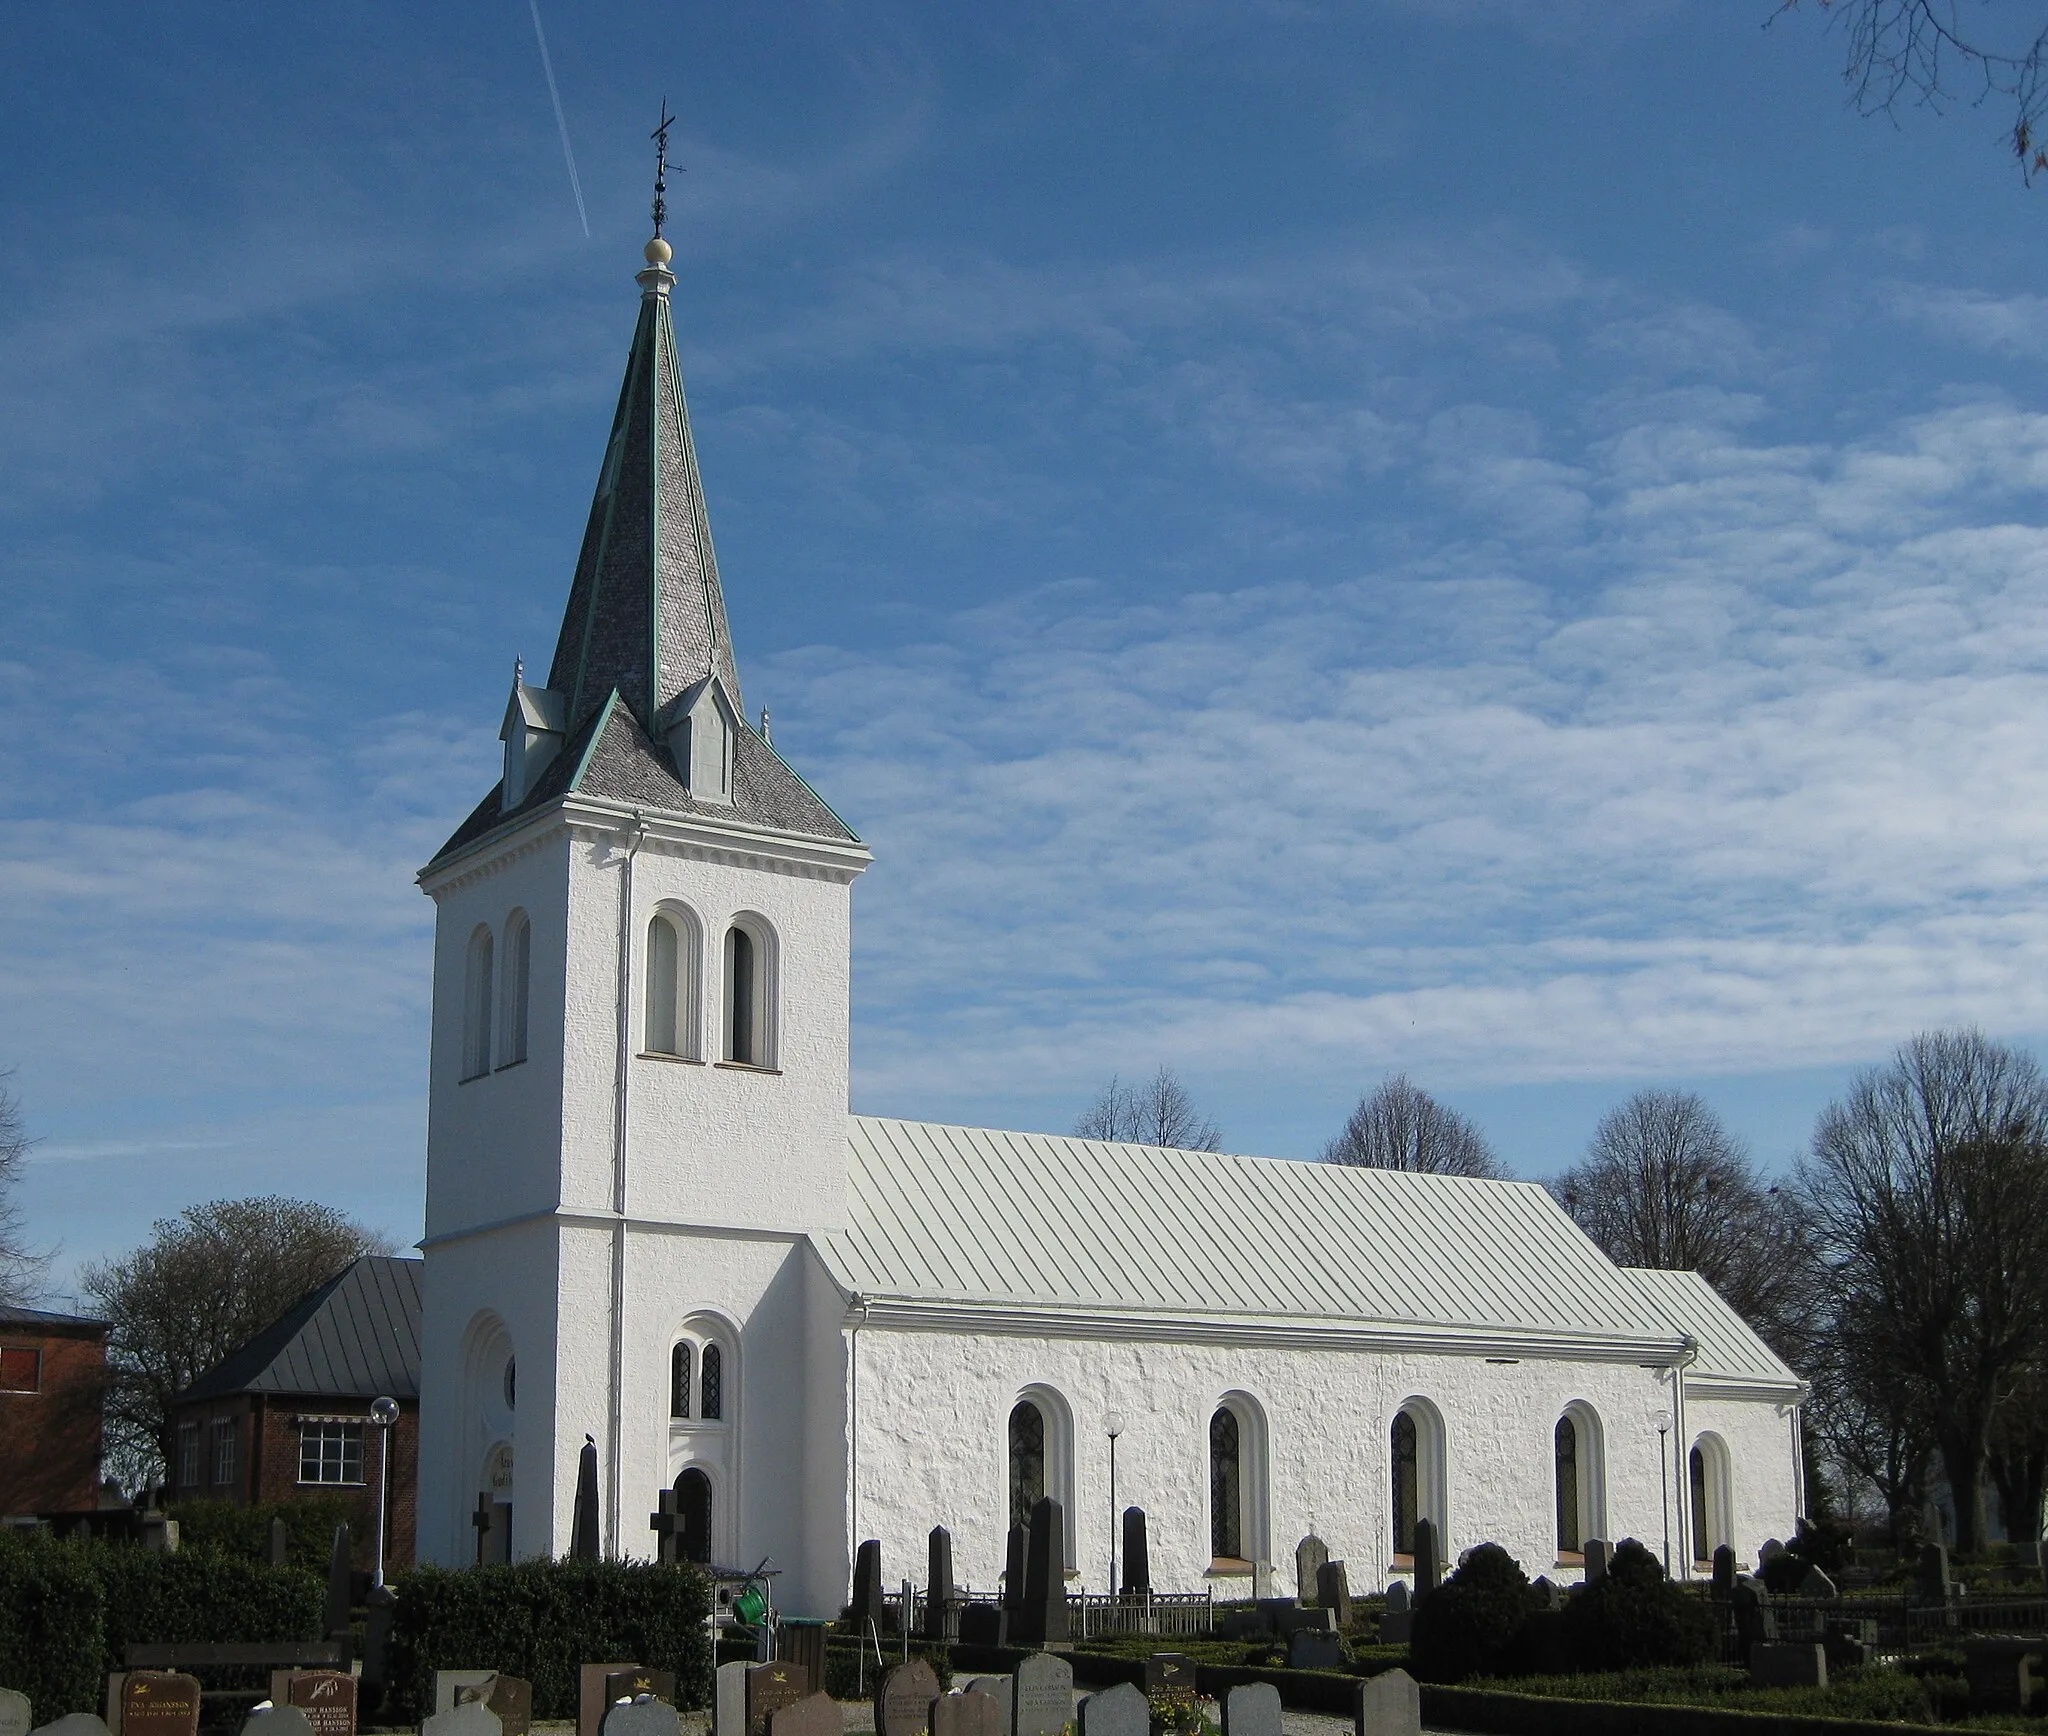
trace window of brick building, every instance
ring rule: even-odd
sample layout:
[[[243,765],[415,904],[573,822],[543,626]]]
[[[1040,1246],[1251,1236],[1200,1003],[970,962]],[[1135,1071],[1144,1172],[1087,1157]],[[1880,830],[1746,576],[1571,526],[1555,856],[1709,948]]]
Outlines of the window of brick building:
[[[357,1422],[308,1420],[300,1423],[300,1455],[298,1481],[302,1484],[359,1485],[364,1482],[363,1459],[363,1423]]]
[[[178,1460],[177,1479],[179,1487],[194,1487],[200,1483],[200,1428],[197,1422],[185,1422],[180,1424],[178,1431]]]
[[[40,1390],[41,1350],[33,1347],[0,1347],[0,1391],[19,1393],[33,1393]]]
[[[237,1435],[236,1420],[232,1417],[215,1418],[212,1424],[212,1480],[215,1486],[231,1485],[235,1481]]]

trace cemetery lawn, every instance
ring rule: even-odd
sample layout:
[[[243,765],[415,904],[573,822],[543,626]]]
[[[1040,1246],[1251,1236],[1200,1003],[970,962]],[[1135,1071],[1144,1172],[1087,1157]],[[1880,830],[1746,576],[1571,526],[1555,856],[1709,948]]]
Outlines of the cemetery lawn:
[[[1500,1679],[1474,1678],[1464,1686],[1568,1699],[1723,1708],[1831,1718],[1946,1725],[1976,1730],[2042,1731],[2041,1720],[2017,1715],[1964,1717],[1968,1689],[1961,1678],[1926,1677],[1879,1665],[1846,1668],[1832,1675],[1828,1688],[1765,1688],[1752,1685],[1745,1670],[1730,1666],[1706,1665],[1690,1667],[1649,1668],[1612,1673]]]

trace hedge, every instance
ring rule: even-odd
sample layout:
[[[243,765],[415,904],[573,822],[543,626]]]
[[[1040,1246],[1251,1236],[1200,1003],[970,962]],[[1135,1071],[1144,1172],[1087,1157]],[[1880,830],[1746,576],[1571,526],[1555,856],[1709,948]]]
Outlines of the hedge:
[[[711,1605],[710,1581],[694,1567],[564,1559],[450,1570],[423,1566],[396,1577],[386,1721],[417,1723],[433,1710],[433,1674],[440,1669],[490,1669],[523,1678],[532,1684],[534,1718],[560,1721],[577,1717],[581,1665],[617,1659],[675,1672],[679,1708],[708,1706],[713,1684],[712,1648],[706,1624]]]
[[[124,1543],[51,1539],[46,1533],[0,1533],[0,1683],[28,1693],[39,1723],[66,1713],[101,1709],[105,1673],[123,1667],[125,1648],[131,1642],[176,1643],[315,1639],[321,1634],[322,1583],[306,1570],[237,1561],[210,1549],[167,1554]]]
[[[346,1522],[352,1526],[352,1543],[358,1550],[375,1539],[364,1535],[357,1502],[339,1495],[316,1495],[290,1501],[242,1507],[219,1499],[171,1503],[166,1514],[180,1525],[181,1549],[213,1551],[255,1564],[268,1564],[270,1527],[274,1517],[284,1519],[287,1536],[286,1563],[326,1576],[331,1559],[335,1527]]]

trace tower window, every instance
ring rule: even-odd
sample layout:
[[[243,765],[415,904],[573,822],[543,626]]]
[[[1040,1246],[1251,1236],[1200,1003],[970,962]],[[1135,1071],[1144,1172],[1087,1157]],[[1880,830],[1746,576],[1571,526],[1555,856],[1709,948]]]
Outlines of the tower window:
[[[465,1081],[490,1072],[493,1002],[493,936],[488,926],[479,926],[471,937],[467,953],[464,1003],[462,1077]]]
[[[501,1051],[498,1066],[508,1066],[526,1061],[528,1049],[528,1014],[531,950],[531,924],[523,911],[514,910],[507,920],[505,930],[505,954],[502,970],[503,1013],[499,1036]]]
[[[723,1352],[716,1343],[703,1346],[701,1358],[701,1393],[700,1416],[702,1420],[711,1421],[723,1420]]]
[[[666,903],[650,918],[646,938],[645,975],[645,1024],[643,1053],[701,1059],[698,1032],[699,927],[695,915],[684,906]]]
[[[729,930],[727,941],[727,985],[726,1058],[730,1061],[753,1065],[759,1065],[758,972],[757,949],[753,938],[747,931],[736,926]]]
[[[671,1418],[684,1419],[689,1418],[692,1378],[692,1345],[687,1341],[680,1341],[673,1347],[671,1365]]]

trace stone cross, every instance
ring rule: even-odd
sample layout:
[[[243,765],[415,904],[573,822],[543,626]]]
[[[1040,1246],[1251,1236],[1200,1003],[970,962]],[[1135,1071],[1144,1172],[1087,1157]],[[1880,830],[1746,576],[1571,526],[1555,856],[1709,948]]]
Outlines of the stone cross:
[[[1417,1601],[1434,1591],[1440,1582],[1441,1568],[1441,1546],[1435,1522],[1428,1519],[1417,1519],[1414,1529],[1413,1560],[1414,1594]]]
[[[924,1637],[935,1642],[948,1641],[953,1603],[953,1557],[951,1532],[943,1525],[933,1527],[928,1536],[928,1568],[924,1631]]]
[[[1349,1627],[1353,1619],[1352,1600],[1345,1563],[1341,1560],[1325,1561],[1317,1570],[1315,1587],[1317,1603],[1323,1608],[1333,1613],[1336,1626],[1341,1629]]]
[[[1354,1717],[1355,1736],[1421,1736],[1421,1708],[1419,1686],[1405,1670],[1393,1669],[1360,1683]]]
[[[1296,1548],[1295,1555],[1298,1600],[1304,1604],[1316,1601],[1318,1593],[1318,1574],[1322,1566],[1329,1558],[1328,1548],[1319,1537],[1311,1534],[1301,1539]]]
[[[1075,1720],[1072,1666],[1063,1658],[1051,1652],[1037,1652],[1022,1660],[1013,1679],[1011,1736],[1061,1736]]]
[[[880,1540],[870,1539],[861,1542],[857,1550],[851,1611],[851,1619],[856,1635],[865,1636],[871,1622],[877,1633],[887,1630],[888,1621],[883,1589]]]
[[[1004,1736],[1001,1724],[1001,1708],[994,1696],[971,1689],[965,1692],[944,1695],[934,1701],[931,1710],[931,1736]]]
[[[1025,1578],[1025,1601],[1018,1620],[1013,1623],[1013,1642],[1037,1646],[1069,1639],[1069,1618],[1065,1582],[1064,1516],[1061,1503],[1047,1496],[1033,1506]]]
[[[1230,1688],[1224,1696],[1222,1726],[1223,1736],[1282,1736],[1282,1708],[1278,1690],[1269,1683],[1260,1682]]]
[[[939,1683],[931,1665],[920,1656],[886,1671],[876,1685],[874,1699],[876,1736],[929,1736],[933,1703],[940,1695]]]
[[[1150,1736],[1150,1710],[1145,1693],[1128,1681],[1092,1693],[1080,1705],[1079,1736]]]
[[[477,1504],[470,1521],[476,1534],[475,1558],[476,1565],[483,1565],[489,1534],[493,1526],[495,1501],[494,1496],[487,1491],[479,1494]]]
[[[663,1486],[658,1493],[656,1510],[649,1518],[650,1529],[657,1534],[657,1559],[664,1564],[674,1564],[678,1557],[677,1539],[683,1526],[679,1497],[672,1486]]]
[[[1122,1515],[1122,1591],[1127,1596],[1143,1596],[1150,1594],[1149,1552],[1146,1515],[1141,1507],[1133,1505],[1125,1509]]]

